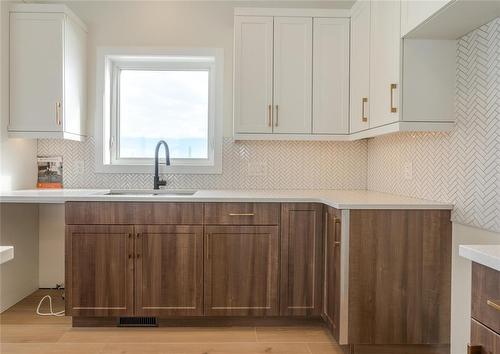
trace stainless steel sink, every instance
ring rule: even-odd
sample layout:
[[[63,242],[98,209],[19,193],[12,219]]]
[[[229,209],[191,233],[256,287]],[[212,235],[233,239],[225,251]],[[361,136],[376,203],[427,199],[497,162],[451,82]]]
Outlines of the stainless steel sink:
[[[111,190],[105,195],[121,195],[154,196],[189,196],[194,194],[198,191],[194,190],[161,190],[163,189],[157,190],[151,189],[145,190],[147,189],[139,190]]]

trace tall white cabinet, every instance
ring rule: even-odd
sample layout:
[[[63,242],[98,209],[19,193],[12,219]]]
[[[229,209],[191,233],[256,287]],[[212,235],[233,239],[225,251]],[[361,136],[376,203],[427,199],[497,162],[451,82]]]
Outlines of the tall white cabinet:
[[[13,6],[10,13],[10,101],[9,136],[25,138],[62,138],[76,140],[82,140],[85,133],[85,124],[87,100],[86,95],[86,29],[83,23],[63,5],[22,4]]]
[[[320,16],[301,10],[294,11],[288,9],[275,12],[271,8],[266,16],[261,13],[238,13],[235,17],[234,90],[234,139],[330,139],[347,138],[349,131],[349,20],[344,12],[316,12]],[[335,18],[332,14],[340,15]]]

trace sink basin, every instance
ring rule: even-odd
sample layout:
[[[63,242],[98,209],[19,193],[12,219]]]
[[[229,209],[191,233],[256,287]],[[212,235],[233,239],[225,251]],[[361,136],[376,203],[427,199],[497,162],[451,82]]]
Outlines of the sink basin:
[[[161,190],[163,189],[157,190],[152,189],[148,190],[112,190],[105,195],[129,195],[158,196],[189,196],[194,194],[197,190]]]

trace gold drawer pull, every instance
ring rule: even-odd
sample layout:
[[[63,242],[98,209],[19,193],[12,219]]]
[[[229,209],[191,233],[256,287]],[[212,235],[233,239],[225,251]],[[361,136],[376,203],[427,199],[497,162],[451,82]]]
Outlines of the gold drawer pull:
[[[255,216],[255,214],[253,213],[230,213],[229,216]]]
[[[61,124],[60,110],[61,108],[61,102],[56,102],[55,107],[55,114],[56,124],[60,126]]]
[[[397,84],[391,84],[390,87],[390,111],[391,113],[395,113],[397,112],[397,108],[394,105],[394,91],[396,90],[397,86]]]
[[[362,122],[367,122],[368,120],[368,119],[365,112],[365,105],[368,101],[368,98],[364,97],[363,99],[362,97]]]
[[[467,354],[481,354],[482,352],[482,348],[481,346],[469,345],[467,347]]]
[[[497,310],[498,311],[500,311],[500,300],[489,300],[488,298],[487,303],[487,305]]]

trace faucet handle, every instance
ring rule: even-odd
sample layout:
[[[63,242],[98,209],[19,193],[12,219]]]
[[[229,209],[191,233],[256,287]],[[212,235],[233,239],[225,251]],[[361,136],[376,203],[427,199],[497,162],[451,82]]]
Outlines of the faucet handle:
[[[161,180],[158,181],[158,185],[161,186],[166,186],[167,184],[166,180],[159,179]]]

